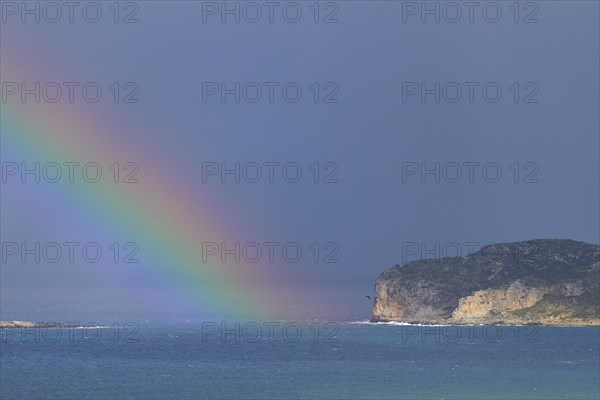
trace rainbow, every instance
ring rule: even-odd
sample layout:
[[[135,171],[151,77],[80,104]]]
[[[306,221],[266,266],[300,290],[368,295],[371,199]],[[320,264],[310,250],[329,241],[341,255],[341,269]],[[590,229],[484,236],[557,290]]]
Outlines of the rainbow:
[[[5,190],[16,191],[25,202],[33,196],[44,199],[44,205],[54,216],[49,215],[42,221],[30,221],[59,235],[62,227],[51,227],[61,219],[69,227],[89,237],[126,237],[140,244],[139,264],[97,266],[98,274],[110,281],[115,291],[130,293],[135,300],[155,296],[149,288],[158,286],[167,288],[165,298],[152,301],[176,301],[189,308],[190,297],[199,316],[224,316],[249,319],[286,319],[292,315],[291,305],[286,302],[283,288],[279,287],[272,265],[238,263],[202,262],[201,242],[233,242],[249,229],[236,222],[235,214],[223,208],[217,195],[197,184],[192,190],[187,182],[194,178],[187,172],[178,170],[176,159],[150,143],[130,143],[125,139],[128,135],[119,126],[119,118],[99,120],[94,110],[106,111],[99,104],[31,103],[14,99],[2,104],[1,123],[2,161],[58,162],[69,161],[114,163],[132,161],[140,166],[139,183],[127,184],[101,181],[98,185],[82,182],[59,184],[3,184]],[[26,79],[30,75],[3,62],[3,81],[32,82],[41,79]],[[158,163],[155,156],[161,154],[168,163]]]

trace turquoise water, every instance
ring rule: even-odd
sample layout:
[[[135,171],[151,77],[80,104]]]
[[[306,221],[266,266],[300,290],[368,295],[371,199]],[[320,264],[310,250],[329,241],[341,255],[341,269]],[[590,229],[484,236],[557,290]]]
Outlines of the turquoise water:
[[[236,399],[574,399],[598,399],[600,395],[599,328],[518,327],[422,327],[358,323],[269,325],[251,324],[190,323],[170,326],[123,325],[94,329],[69,329],[40,331],[4,330],[0,350],[0,398],[5,399],[189,399],[215,398]]]

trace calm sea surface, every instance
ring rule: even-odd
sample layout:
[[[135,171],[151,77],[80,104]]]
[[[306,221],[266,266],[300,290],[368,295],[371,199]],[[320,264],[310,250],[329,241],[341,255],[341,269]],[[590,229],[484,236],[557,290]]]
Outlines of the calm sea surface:
[[[121,325],[87,329],[7,330],[3,332],[0,353],[0,399],[202,399],[206,398],[245,399],[598,399],[600,395],[600,328],[516,327],[427,327],[356,323],[256,323],[242,324],[212,322],[169,326]]]

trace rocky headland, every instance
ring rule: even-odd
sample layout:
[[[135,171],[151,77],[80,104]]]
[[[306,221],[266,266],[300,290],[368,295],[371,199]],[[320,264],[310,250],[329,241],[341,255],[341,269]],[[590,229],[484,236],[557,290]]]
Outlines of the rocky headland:
[[[371,322],[393,321],[423,324],[495,324],[518,325],[536,324],[545,325],[600,325],[600,246],[571,240],[555,239],[543,239],[485,246],[480,251],[461,257],[451,257],[420,260],[390,267],[381,274],[375,285],[376,294]]]

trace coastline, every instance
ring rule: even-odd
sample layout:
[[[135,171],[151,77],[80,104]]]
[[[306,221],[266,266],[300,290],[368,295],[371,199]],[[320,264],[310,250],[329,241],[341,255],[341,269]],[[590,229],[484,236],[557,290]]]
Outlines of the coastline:
[[[540,326],[563,327],[600,327],[600,319],[576,320],[575,319],[543,322],[511,321],[407,321],[383,319],[371,319],[369,320],[348,322],[352,324],[378,325],[376,324],[399,326]],[[13,320],[14,321],[0,321],[0,329],[23,328],[77,328],[83,325],[64,322],[41,322]]]
[[[541,321],[514,321],[506,320],[476,321],[478,320],[462,321],[408,321],[381,319],[372,319],[367,322],[375,324],[379,323],[384,324],[394,324],[412,326],[497,326],[542,326],[565,327],[600,327],[600,319],[561,319],[552,319]]]

